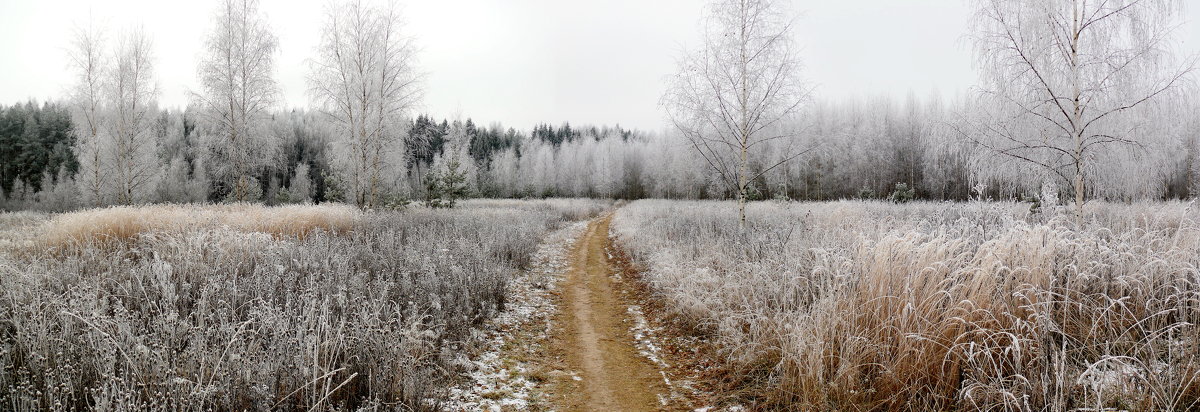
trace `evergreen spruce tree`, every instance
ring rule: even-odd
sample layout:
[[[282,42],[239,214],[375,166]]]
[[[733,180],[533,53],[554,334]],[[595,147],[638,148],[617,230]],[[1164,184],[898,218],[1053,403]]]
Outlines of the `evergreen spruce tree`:
[[[453,208],[458,201],[470,195],[470,189],[468,185],[468,172],[458,159],[452,158],[445,161],[444,167],[436,168],[428,173],[425,180],[426,192],[425,205],[434,208]]]

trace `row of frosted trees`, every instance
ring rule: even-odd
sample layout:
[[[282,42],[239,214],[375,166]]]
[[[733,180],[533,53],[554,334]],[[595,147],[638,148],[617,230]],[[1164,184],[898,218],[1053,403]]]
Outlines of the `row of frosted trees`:
[[[108,180],[98,181],[88,173],[96,173],[100,179],[111,179],[114,169],[88,167],[87,162],[97,160],[82,158],[77,160],[69,147],[80,140],[71,133],[77,126],[71,122],[53,122],[63,104],[45,104],[41,110],[29,113],[30,105],[0,108],[0,112],[25,111],[23,129],[41,131],[10,136],[0,127],[0,140],[11,140],[12,153],[2,153],[7,166],[12,166],[0,188],[0,205],[9,209],[37,209],[55,211],[121,203],[112,189],[119,186]],[[131,203],[174,203],[234,200],[231,193],[221,185],[220,159],[211,152],[204,135],[197,127],[201,116],[192,108],[186,111],[158,110],[152,113],[145,144],[149,148],[136,163],[149,177],[137,190]],[[268,149],[273,153],[252,176],[256,184],[249,186],[252,200],[270,203],[311,201],[324,190],[320,176],[320,170],[329,170],[323,148],[328,134],[317,128],[315,115],[302,113],[274,113],[262,123],[266,132],[277,145]],[[97,163],[112,161],[112,151],[98,149]]]
[[[1069,192],[1079,218],[1086,200],[1097,197],[1136,198],[1186,195],[1195,190],[1195,81],[1196,58],[1176,56],[1180,44],[1176,36],[1185,2],[1174,0],[981,0],[970,2],[975,14],[968,34],[975,52],[981,80],[967,102],[945,115],[926,116],[929,125],[921,125],[913,112],[903,121],[879,120],[895,113],[877,105],[858,115],[854,103],[846,109],[863,121],[815,133],[831,140],[815,140],[803,128],[830,119],[804,110],[812,102],[813,90],[801,77],[801,59],[793,39],[794,13],[783,0],[713,0],[705,8],[701,43],[688,48],[661,99],[676,132],[690,144],[739,201],[740,221],[745,224],[745,201],[768,187],[791,196],[791,173],[766,186],[758,182],[779,168],[804,164],[804,157],[826,145],[861,146],[880,159],[839,188],[844,191],[861,186],[863,196],[875,193],[881,182],[909,180],[896,190],[908,193],[918,177],[915,165],[899,173],[887,164],[905,164],[921,154],[919,138],[947,134],[970,147],[926,142],[938,157],[927,162],[966,162],[967,168],[933,181],[951,186],[925,189],[962,198],[961,182],[967,182],[979,196],[990,193],[1014,196],[1036,187]],[[839,139],[840,132],[855,137],[880,134],[871,128],[897,126],[905,130],[884,132],[899,139],[883,144],[896,150],[875,151],[874,143]],[[820,173],[822,157],[808,156],[808,169],[796,172],[818,179],[843,173]],[[834,160],[833,168],[855,167]]]
[[[90,26],[78,30],[70,53],[77,78],[70,98],[78,168],[73,177],[81,205],[134,204],[162,199],[155,192],[176,174],[186,174],[190,180],[209,179],[225,200],[244,201],[261,199],[264,182],[258,180],[277,158],[285,144],[270,127],[278,105],[279,88],[273,78],[278,41],[259,9],[257,0],[223,0],[218,7],[196,72],[201,88],[191,93],[199,149],[189,157],[169,160],[178,167],[162,169],[156,158],[162,138],[154,133],[157,96],[152,40],[139,30],[126,30],[109,40],[106,31]],[[411,39],[400,34],[400,17],[393,4],[381,6],[353,0],[328,6],[320,42],[310,68],[310,94],[323,115],[319,121],[337,138],[329,142],[338,186],[346,200],[365,207],[376,205],[385,194],[396,191],[403,168],[405,117],[420,96],[419,77],[412,65],[414,50]]]
[[[961,100],[946,102],[936,96],[924,99],[909,95],[905,100],[883,97],[814,102],[803,113],[806,122],[798,138],[816,148],[774,169],[766,170],[789,154],[782,141],[765,143],[760,154],[749,159],[749,174],[763,174],[747,184],[748,199],[785,199],[822,200],[856,198],[885,198],[901,184],[914,189],[916,198],[935,200],[966,200],[971,198],[1014,199],[1035,197],[1053,174],[1013,159],[997,156],[989,149],[961,139],[959,126],[980,104],[976,101]],[[630,140],[601,135],[554,145],[537,139],[499,152],[481,167],[480,192],[498,196],[572,196],[694,198],[733,198],[736,194],[711,171],[711,166],[680,135],[668,134],[639,134]],[[1113,146],[1096,151],[1087,176],[1088,197],[1120,201],[1192,197],[1200,193],[1200,112],[1190,102],[1179,102],[1179,117],[1165,116],[1160,123],[1147,123],[1134,133],[1141,145],[1133,148]]]
[[[804,112],[807,123],[800,139],[815,143],[816,149],[749,182],[749,198],[819,200],[854,198],[886,198],[899,182],[916,190],[916,198],[936,200],[963,200],[980,195],[994,199],[1033,197],[1050,176],[1042,170],[992,154],[989,150],[961,139],[956,128],[973,104],[965,100],[946,102],[937,97],[921,98],[911,95],[903,99],[884,97],[813,102]],[[443,122],[427,131],[430,122],[407,122],[402,144],[409,149],[393,161],[408,166],[394,172],[391,189],[397,197],[422,198],[427,174],[443,172],[452,159],[458,163],[470,196],[507,197],[579,196],[629,198],[731,198],[735,195],[712,173],[709,165],[680,137],[669,132],[649,133],[612,128],[577,128],[565,135],[528,134],[495,124],[481,129],[466,121]],[[1200,123],[1194,106],[1180,102],[1181,115],[1160,128],[1148,123],[1139,132],[1139,148],[1098,151],[1088,175],[1089,197],[1116,200],[1186,198],[1200,194]],[[334,175],[339,153],[331,149],[335,129],[317,112],[273,113],[261,123],[275,146],[249,186],[247,199],[269,203],[348,200]],[[155,112],[149,134],[157,151],[144,163],[157,176],[139,201],[152,202],[220,201],[232,197],[212,165],[221,162],[205,144],[197,110]],[[64,165],[31,178],[18,177],[0,186],[0,197],[10,209],[33,208],[56,210],[86,207],[86,177]],[[750,170],[760,170],[777,161],[784,151],[765,150],[761,157],[751,158]]]
[[[945,103],[940,97],[817,99],[798,77],[799,60],[789,34],[788,11],[769,0],[717,1],[709,5],[703,46],[685,58],[663,101],[674,127],[658,135],[613,129],[536,126],[528,135],[495,127],[482,131],[469,121],[437,124],[424,117],[409,120],[422,92],[420,74],[413,66],[414,44],[401,30],[397,9],[354,0],[328,6],[308,78],[315,109],[310,113],[278,113],[278,88],[272,76],[278,41],[253,0],[225,0],[218,7],[197,73],[201,85],[185,114],[158,110],[151,39],[134,29],[111,38],[91,27],[79,30],[70,51],[77,76],[69,101],[72,138],[69,166],[34,174],[4,164],[0,196],[10,208],[35,206],[50,209],[165,201],[346,201],[366,208],[422,195],[432,175],[462,175],[462,192],[476,196],[568,196],[778,199],[884,198],[901,184],[926,199],[1017,198],[1056,188],[1070,199],[1185,198],[1198,193],[1197,109],[1188,65],[1173,64],[1169,40],[1179,4],[1165,0],[1129,2],[995,0],[977,3],[975,44],[985,82],[969,95]]]

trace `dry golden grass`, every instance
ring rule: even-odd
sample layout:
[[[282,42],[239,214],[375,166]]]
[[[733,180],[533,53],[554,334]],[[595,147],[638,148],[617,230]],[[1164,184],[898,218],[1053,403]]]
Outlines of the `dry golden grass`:
[[[83,245],[112,245],[131,241],[144,234],[176,233],[207,228],[228,228],[236,231],[265,233],[277,237],[302,238],[316,230],[338,233],[349,231],[361,214],[353,207],[341,204],[269,206],[241,203],[222,205],[178,205],[118,206],[67,213],[51,218],[40,231],[41,235],[35,239],[34,246],[49,251],[63,251]]]
[[[744,232],[737,228],[732,206],[709,202],[639,201],[620,209],[613,224],[619,242],[648,270],[643,278],[670,313],[714,336],[732,372],[745,376],[755,395],[738,400],[762,409],[907,411],[944,410],[1064,411],[1069,410],[1197,410],[1200,406],[1200,215],[1189,203],[1089,204],[1087,224],[1077,229],[1071,216],[1053,211],[1032,214],[1018,203],[991,203],[894,205],[875,202],[754,203],[748,211],[751,224]]]

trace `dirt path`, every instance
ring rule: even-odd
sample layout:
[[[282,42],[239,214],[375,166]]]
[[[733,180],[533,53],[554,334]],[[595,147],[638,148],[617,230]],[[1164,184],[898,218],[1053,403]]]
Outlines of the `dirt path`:
[[[643,411],[663,408],[660,398],[668,393],[661,374],[649,360],[639,354],[633,343],[626,306],[618,295],[611,276],[615,271],[606,252],[611,212],[592,221],[571,252],[571,267],[561,286],[561,307],[554,324],[560,325],[551,342],[551,352],[564,362],[566,371],[556,377],[553,401],[556,410],[583,411]]]

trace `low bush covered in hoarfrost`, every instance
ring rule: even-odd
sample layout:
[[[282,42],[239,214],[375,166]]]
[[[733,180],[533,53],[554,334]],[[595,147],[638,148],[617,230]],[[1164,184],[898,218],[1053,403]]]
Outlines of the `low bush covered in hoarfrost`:
[[[607,204],[589,200],[550,200],[546,201],[467,201],[460,209],[362,213],[342,206],[163,206],[104,209],[52,216],[0,214],[0,235],[8,238],[0,246],[0,410],[282,410],[434,409],[469,331],[504,307],[506,278],[528,262],[542,235],[568,221],[598,214]]]
[[[711,337],[729,361],[728,368],[758,389],[760,405],[802,410],[978,410],[1061,411],[1077,409],[1194,410],[1200,407],[1200,212],[1188,203],[1089,204],[1083,228],[1075,228],[1073,216],[1046,208],[1037,213],[1021,203],[914,203],[899,205],[878,202],[756,203],[749,206],[747,230],[739,230],[733,203],[638,201],[619,209],[613,224],[614,236],[645,271],[644,278],[678,323]]]

